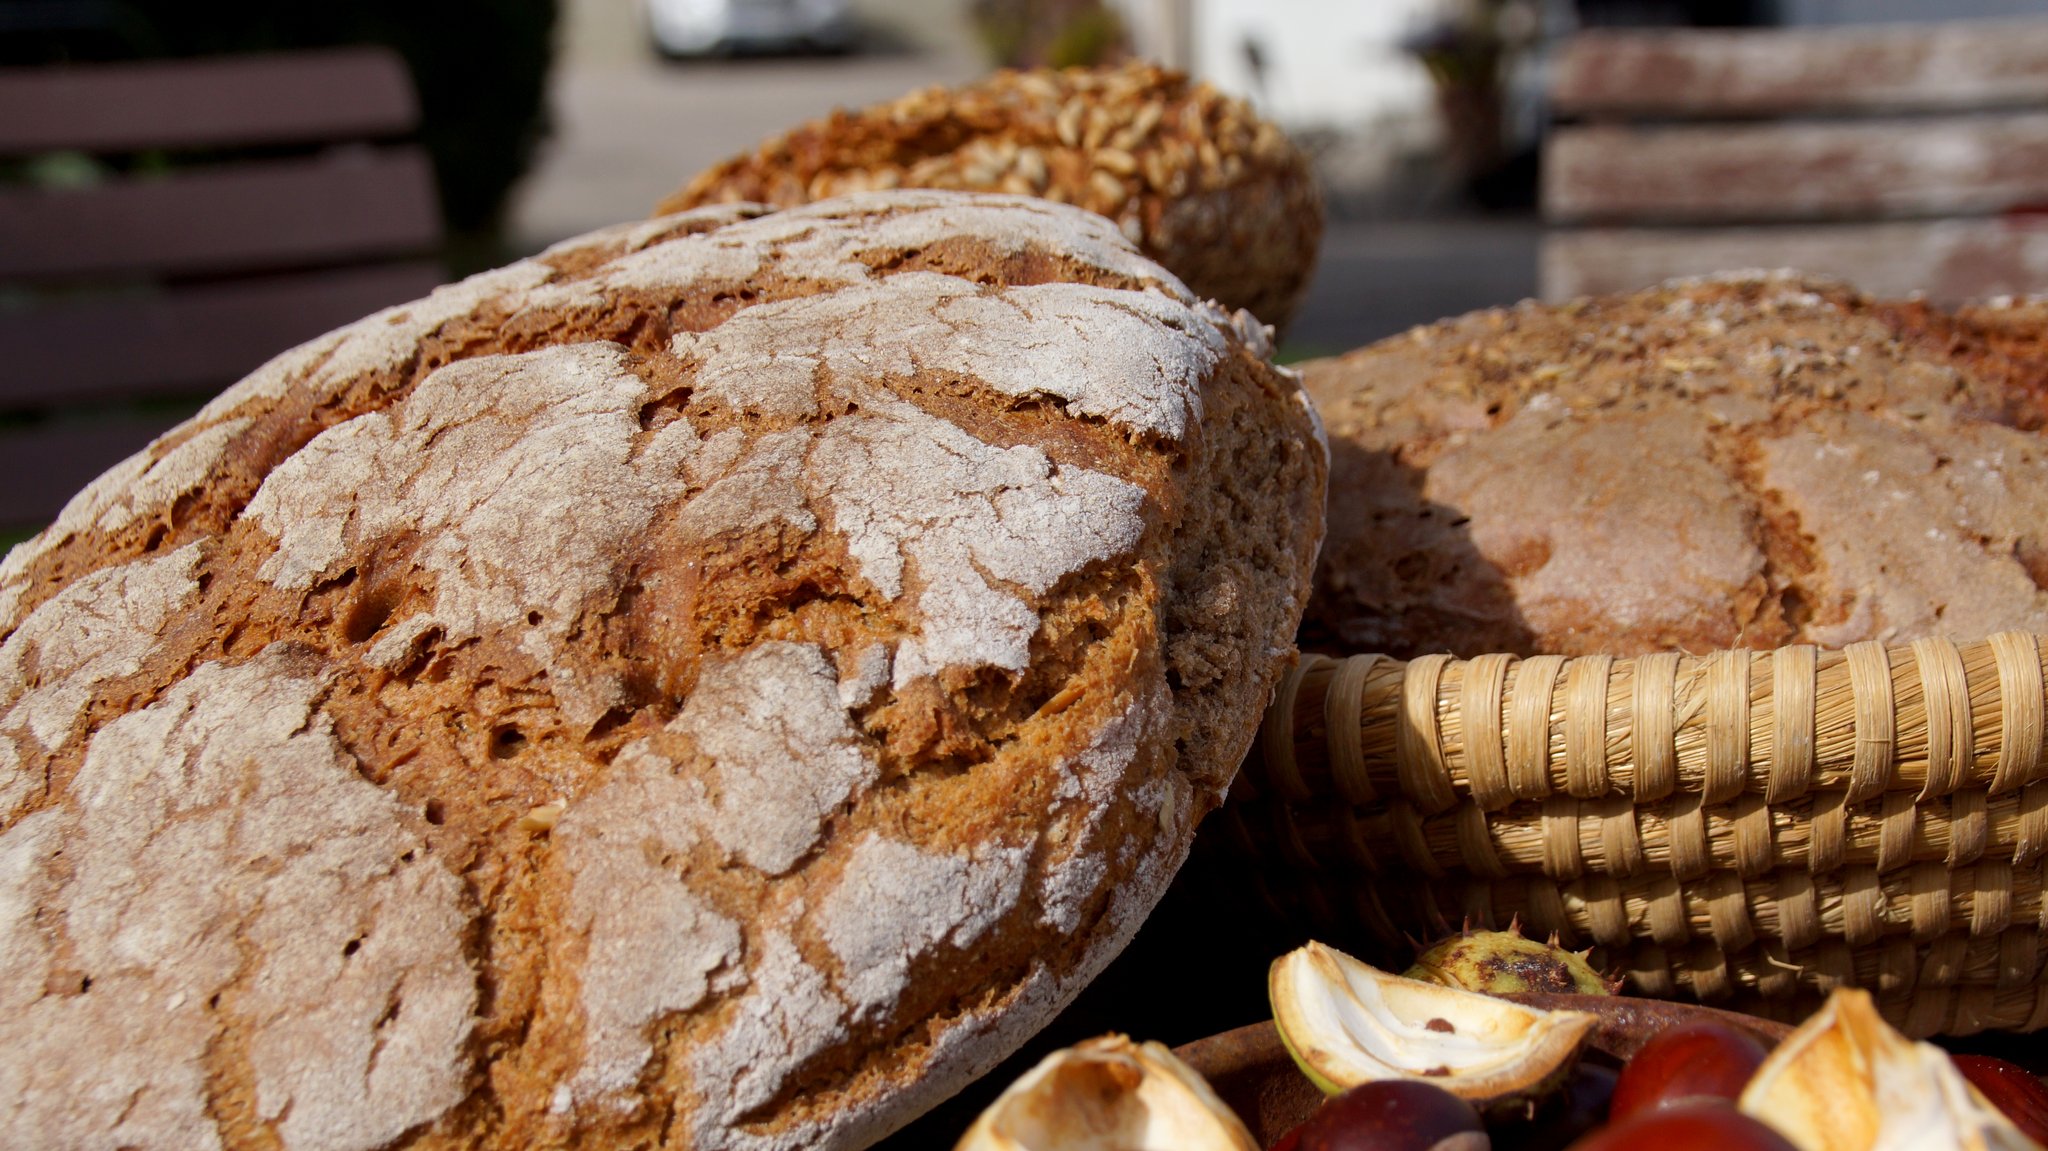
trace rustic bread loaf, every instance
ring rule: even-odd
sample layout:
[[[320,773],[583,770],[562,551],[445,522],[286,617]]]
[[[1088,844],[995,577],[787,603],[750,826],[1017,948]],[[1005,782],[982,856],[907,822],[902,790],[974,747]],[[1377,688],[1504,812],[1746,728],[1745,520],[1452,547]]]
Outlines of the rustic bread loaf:
[[[1302,366],[1333,440],[1332,521],[1305,632],[1313,645],[1409,655],[1437,651],[1587,654],[1824,644],[2048,628],[2048,457],[2039,434],[2048,387],[2048,307],[2010,303],[1945,315],[1921,303],[1875,302],[1840,284],[1758,272],[1676,284],[1630,295],[1480,312],[1414,330],[1347,355]]]
[[[808,122],[698,175],[659,208],[666,213],[720,202],[751,201],[787,206],[854,191],[898,186],[1003,191],[1068,201],[1117,220],[1125,235],[1182,279],[1196,295],[1246,310],[1283,330],[1313,271],[1322,225],[1320,199],[1305,155],[1242,102],[1151,63],[1130,63],[1117,68],[1007,71],[958,89],[928,88],[885,104]]]
[[[996,1062],[1062,1005],[1127,940],[1184,856],[1195,821],[1218,802],[1290,649],[1320,532],[1325,453],[1293,376],[1269,365],[1258,325],[1200,303],[1098,217],[1040,199],[906,191],[790,210],[712,209],[601,232],[363,320],[278,358],[75,499],[55,525],[0,564],[0,1096],[13,1146],[195,1148],[859,1147]]]

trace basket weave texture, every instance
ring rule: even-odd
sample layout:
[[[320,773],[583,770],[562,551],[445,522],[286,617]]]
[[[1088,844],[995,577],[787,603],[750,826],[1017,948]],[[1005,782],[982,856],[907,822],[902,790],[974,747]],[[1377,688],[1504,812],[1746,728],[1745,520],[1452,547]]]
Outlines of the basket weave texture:
[[[1967,644],[1936,637],[1907,644],[1619,657],[1306,657],[1277,692],[1253,755],[1221,819],[1283,917],[1340,935],[1366,933],[1387,949],[1465,921],[1503,925],[1517,916],[1532,936],[1553,933],[1648,995],[1687,994],[1769,1014],[1792,1014],[1840,983],[1870,988],[1893,1023],[1915,1036],[2048,1026],[2048,891],[2048,766],[2042,637],[2005,632]]]

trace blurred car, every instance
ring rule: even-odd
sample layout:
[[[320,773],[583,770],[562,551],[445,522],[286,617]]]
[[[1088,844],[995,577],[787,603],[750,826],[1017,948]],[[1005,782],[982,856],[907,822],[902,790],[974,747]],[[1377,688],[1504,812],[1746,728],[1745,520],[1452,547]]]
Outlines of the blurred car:
[[[849,0],[646,0],[649,36],[656,51],[667,57],[684,57],[745,50],[797,50],[842,51],[852,46],[855,30]]]

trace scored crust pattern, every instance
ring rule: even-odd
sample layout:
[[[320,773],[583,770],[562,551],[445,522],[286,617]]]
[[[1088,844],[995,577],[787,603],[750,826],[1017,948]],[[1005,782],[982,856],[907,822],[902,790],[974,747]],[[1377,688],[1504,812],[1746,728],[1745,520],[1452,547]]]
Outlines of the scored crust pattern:
[[[1303,365],[1306,384],[1329,423],[1333,450],[1332,521],[1304,634],[1314,646],[1413,655],[1431,652],[1605,654],[1882,641],[2048,628],[2048,455],[2041,451],[2043,306],[2008,302],[1947,317],[1924,304],[1875,302],[1838,283],[1783,273],[1734,273],[1625,295],[1480,312],[1418,328],[1351,354]]]
[[[1253,324],[1201,303],[1093,216],[1026,198],[900,192],[767,215],[750,206],[693,212],[599,233],[373,317],[279,357],[75,499],[54,526],[0,563],[0,918],[0,1103],[17,1138],[36,1146],[303,1148],[860,1146],[893,1129],[1011,1051],[1123,945],[1183,857],[1195,821],[1217,802],[1289,648],[1319,534],[1324,457],[1312,414]]]

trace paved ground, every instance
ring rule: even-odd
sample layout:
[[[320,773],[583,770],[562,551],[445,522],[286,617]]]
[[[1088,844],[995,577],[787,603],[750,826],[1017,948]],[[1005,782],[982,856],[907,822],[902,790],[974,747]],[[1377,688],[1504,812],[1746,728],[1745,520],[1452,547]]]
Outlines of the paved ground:
[[[551,93],[553,132],[536,166],[517,193],[510,222],[514,246],[524,252],[601,225],[646,215],[657,201],[707,165],[749,148],[769,134],[842,105],[855,107],[888,99],[924,85],[961,83],[984,71],[958,0],[858,0],[868,50],[843,57],[800,57],[668,62],[657,59],[647,45],[638,0],[571,0],[565,6]]]
[[[984,71],[956,0],[860,0],[879,50],[840,58],[773,58],[664,64],[647,51],[634,0],[573,0],[566,10],[562,50],[552,89],[555,133],[516,201],[512,227],[514,245],[523,252],[602,225],[639,217],[696,171],[790,125],[841,105],[856,106],[886,99],[926,84],[962,82]],[[1445,315],[1516,300],[1534,294],[1537,229],[1529,220],[1447,219],[1336,222],[1329,228],[1311,293],[1283,351],[1295,357],[1340,351]]]
[[[670,65],[642,62],[610,68],[562,68],[553,84],[554,133],[539,163],[520,190],[512,221],[515,244],[526,250],[605,224],[646,216],[658,201],[704,167],[749,148],[771,133],[841,105],[858,106],[883,100],[929,83],[958,83],[979,70],[972,59],[916,55],[873,58],[724,61]]]
[[[1325,233],[1316,276],[1281,352],[1294,358],[1338,352],[1444,317],[1483,307],[1508,304],[1535,295],[1539,226],[1532,218],[1453,217],[1426,219],[1333,222]]]

